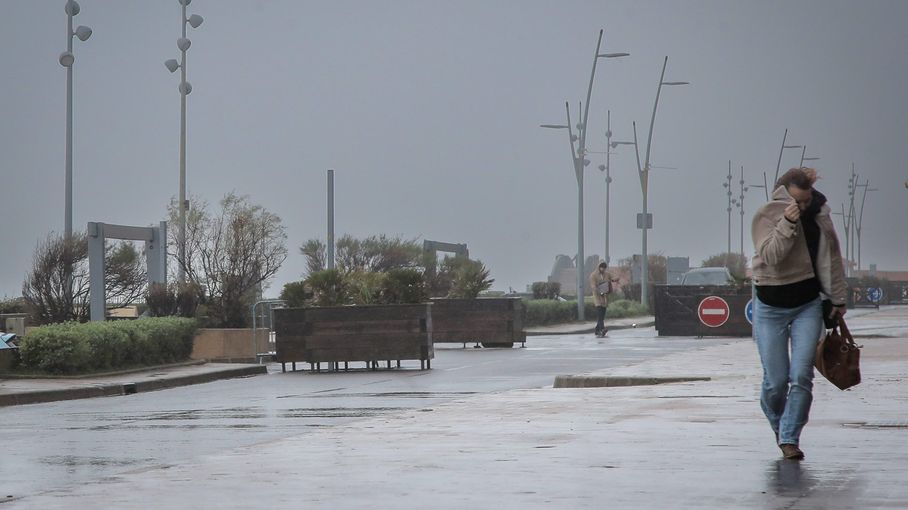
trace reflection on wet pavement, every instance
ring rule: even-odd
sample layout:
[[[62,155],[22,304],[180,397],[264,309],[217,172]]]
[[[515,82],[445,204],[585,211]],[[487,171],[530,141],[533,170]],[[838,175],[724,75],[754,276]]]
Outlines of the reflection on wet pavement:
[[[778,459],[770,464],[767,470],[768,493],[777,497],[768,499],[766,508],[805,508],[805,504],[810,504],[806,508],[859,508],[858,499],[864,491],[862,478],[854,467],[843,467],[839,470],[812,466],[806,461]]]

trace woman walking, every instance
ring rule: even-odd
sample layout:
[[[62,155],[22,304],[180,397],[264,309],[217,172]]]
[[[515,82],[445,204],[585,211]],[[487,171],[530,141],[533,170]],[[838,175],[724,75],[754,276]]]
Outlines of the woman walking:
[[[815,352],[818,341],[824,333],[823,299],[832,303],[828,315],[845,314],[845,291],[844,268],[836,235],[825,196],[813,187],[817,179],[816,170],[809,168],[792,168],[778,180],[771,200],[757,211],[753,219],[752,234],[755,250],[752,265],[756,295],[753,312],[754,335],[761,359],[764,374],[761,393],[761,407],[776,435],[777,443],[786,459],[802,460],[805,454],[799,447],[800,434],[808,419],[812,398]]]

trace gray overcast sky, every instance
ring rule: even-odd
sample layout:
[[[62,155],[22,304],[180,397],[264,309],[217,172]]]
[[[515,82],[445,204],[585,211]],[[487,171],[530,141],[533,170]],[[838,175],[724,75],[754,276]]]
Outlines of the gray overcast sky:
[[[819,185],[837,211],[846,198],[851,165],[878,190],[867,195],[862,263],[877,263],[880,269],[908,269],[908,195],[904,145],[908,132],[908,103],[905,99],[908,1],[410,1],[194,0],[189,10],[206,18],[200,29],[190,30],[188,133],[188,188],[214,205],[228,191],[246,194],[284,219],[290,254],[268,294],[302,275],[305,264],[298,248],[306,239],[325,236],[325,169],[336,169],[336,231],[361,236],[383,233],[468,244],[472,255],[487,263],[501,290],[545,279],[557,254],[573,254],[576,247],[576,188],[564,132],[540,129],[539,123],[564,123],[564,102],[584,99],[598,31],[605,28],[603,51],[632,53],[627,59],[600,61],[589,120],[591,150],[603,151],[606,111],[610,108],[615,139],[630,139],[634,119],[644,142],[663,57],[670,56],[665,80],[687,80],[692,85],[663,89],[653,139],[652,164],[678,170],[653,170],[649,197],[655,225],[649,239],[650,252],[690,257],[693,265],[726,248],[725,176],[729,158],[737,172],[743,164],[747,182],[761,182],[763,170],[772,178],[784,129],[789,128],[789,144],[806,144],[823,178]],[[157,224],[178,188],[179,107],[178,80],[161,63],[177,56],[180,8],[176,0],[82,0],[76,23],[94,28],[89,42],[75,41],[74,116],[74,226],[82,230],[88,221],[141,225]],[[65,46],[64,0],[0,0],[0,114],[0,189],[2,193],[0,296],[18,296],[36,244],[51,231],[63,231],[65,72],[56,59]],[[631,150],[619,146],[613,164],[611,257],[616,260],[640,251],[640,236],[634,222],[642,197]],[[605,158],[595,154],[586,174],[586,254],[604,252],[604,176],[596,168]],[[755,188],[746,197],[745,249],[750,256],[749,221],[764,192]],[[789,150],[782,169],[798,164],[801,151]],[[739,226],[735,215],[732,246],[738,246]]]

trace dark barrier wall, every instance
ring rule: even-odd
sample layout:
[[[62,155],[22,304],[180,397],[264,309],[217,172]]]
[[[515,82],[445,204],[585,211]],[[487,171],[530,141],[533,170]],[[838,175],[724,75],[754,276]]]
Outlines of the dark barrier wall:
[[[283,363],[292,362],[322,363],[327,362],[375,361],[417,359],[430,369],[430,360],[435,357],[432,336],[432,304],[376,305],[275,309],[276,361]]]
[[[655,327],[659,336],[721,336],[748,337],[752,335],[752,327],[745,314],[746,307],[751,298],[751,287],[711,286],[691,286],[659,285],[655,287],[654,302]],[[722,325],[715,327],[706,326],[700,319],[699,308],[702,301],[711,296],[719,297],[728,304],[727,320]],[[714,306],[709,306],[705,318],[715,320],[716,315]]]
[[[865,307],[877,307],[881,305],[898,304],[908,304],[908,282],[882,280],[875,284],[862,284],[860,280],[848,278],[847,281],[848,285],[847,304],[848,308]]]

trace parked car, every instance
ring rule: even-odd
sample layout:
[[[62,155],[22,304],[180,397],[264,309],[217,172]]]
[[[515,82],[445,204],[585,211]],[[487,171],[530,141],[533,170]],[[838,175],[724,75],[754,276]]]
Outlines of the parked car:
[[[735,280],[727,268],[723,267],[704,267],[690,270],[682,276],[681,286],[730,286],[734,284]]]

